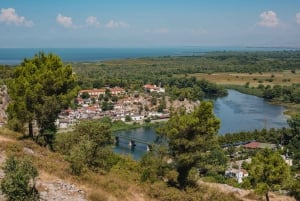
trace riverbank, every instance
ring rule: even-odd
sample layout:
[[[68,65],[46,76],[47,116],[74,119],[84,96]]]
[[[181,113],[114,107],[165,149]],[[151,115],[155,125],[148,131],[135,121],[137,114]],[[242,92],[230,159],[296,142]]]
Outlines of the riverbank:
[[[298,113],[300,113],[300,104],[293,103],[289,103],[283,102],[279,100],[266,100],[269,104],[281,106],[285,107],[284,115],[288,116],[290,119],[290,117],[295,115]],[[253,88],[237,85],[223,85],[224,87],[228,89],[232,89],[240,92],[241,93],[242,93],[255,96],[262,98],[263,98],[263,91],[257,88]]]
[[[152,128],[158,127],[165,124],[164,123],[169,119],[163,119],[159,120],[152,120],[151,122],[147,123],[142,121],[138,122],[128,122],[118,121],[112,122],[112,125],[111,130],[114,132],[128,130],[140,128],[147,127],[154,127]]]

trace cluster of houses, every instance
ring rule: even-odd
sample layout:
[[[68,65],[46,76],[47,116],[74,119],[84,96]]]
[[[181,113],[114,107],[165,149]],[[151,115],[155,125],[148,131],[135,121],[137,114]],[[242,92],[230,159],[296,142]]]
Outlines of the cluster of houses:
[[[234,178],[236,179],[238,183],[242,183],[244,178],[248,177],[249,175],[246,169],[241,168],[243,162],[250,163],[251,163],[251,158],[247,158],[249,159],[242,160],[238,160],[230,163],[230,167],[225,171],[225,176],[229,177]],[[236,146],[239,147],[249,150],[265,149],[265,148],[269,149],[276,150],[277,148],[276,144],[268,143],[263,143],[255,141],[253,141],[245,144],[241,144]],[[292,166],[292,159],[290,159],[287,153],[286,155],[281,155],[285,162],[290,166]],[[238,168],[234,168],[234,166],[235,164],[235,167],[239,167]]]
[[[99,119],[105,117],[110,117],[113,121],[116,120],[126,121],[126,117],[129,116],[131,121],[140,122],[144,121],[145,118],[168,118],[169,114],[166,112],[162,113],[154,110],[145,111],[144,108],[146,107],[151,108],[151,92],[161,93],[165,93],[165,89],[154,85],[148,84],[143,87],[145,92],[136,96],[133,94],[129,94],[122,88],[118,87],[110,88],[92,89],[80,90],[76,99],[78,104],[77,109],[70,109],[62,111],[57,120],[56,124],[58,128],[66,128],[75,124],[77,120],[84,119]],[[103,111],[99,103],[99,96],[105,96],[108,92],[112,96],[117,96],[118,98],[116,102],[110,102],[114,105],[112,110]],[[89,98],[83,98],[85,94]]]

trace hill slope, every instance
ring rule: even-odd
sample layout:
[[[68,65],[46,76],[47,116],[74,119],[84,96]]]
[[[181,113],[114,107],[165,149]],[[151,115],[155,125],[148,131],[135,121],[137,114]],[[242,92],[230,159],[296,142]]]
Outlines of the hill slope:
[[[37,188],[40,193],[41,200],[45,201],[60,200],[66,200],[78,201],[93,200],[97,201],[102,200],[115,201],[122,200],[139,201],[174,200],[174,195],[178,193],[176,189],[168,189],[161,184],[156,184],[140,183],[135,174],[136,162],[132,161],[130,166],[126,169],[121,170],[118,167],[109,173],[98,173],[88,172],[80,177],[75,177],[69,173],[69,163],[60,155],[37,145],[30,140],[18,140],[21,136],[17,133],[4,129],[0,129],[0,167],[8,156],[11,155],[22,158],[27,157],[31,159],[39,172],[37,183]],[[236,200],[253,201],[259,198],[249,191],[234,188],[227,185],[199,182],[200,188],[203,193],[194,195],[202,195],[195,200]],[[271,198],[276,201],[296,201],[293,198],[285,196],[279,196],[272,193]],[[188,192],[181,192],[181,198],[185,197]],[[0,182],[4,175],[0,169]],[[0,201],[5,198],[0,192]]]

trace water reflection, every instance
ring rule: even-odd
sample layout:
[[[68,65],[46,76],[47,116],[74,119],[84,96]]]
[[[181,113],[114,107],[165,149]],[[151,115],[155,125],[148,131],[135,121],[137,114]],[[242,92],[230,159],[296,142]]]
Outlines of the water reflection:
[[[215,104],[214,111],[216,116],[220,118],[221,122],[221,127],[218,134],[223,134],[231,132],[250,131],[257,129],[270,128],[279,128],[287,126],[287,117],[283,113],[285,109],[281,106],[269,104],[261,98],[254,96],[243,94],[234,90],[228,90],[228,96],[221,98],[217,99],[214,103]]]
[[[218,134],[223,134],[233,132],[248,131],[252,131],[256,129],[271,128],[278,128],[287,127],[287,117],[283,114],[284,110],[284,107],[276,105],[272,105],[264,101],[264,99],[253,96],[240,93],[234,90],[228,90],[228,96],[218,99],[214,101],[214,112],[217,117],[221,119],[221,127]],[[115,152],[123,154],[127,154],[131,155],[134,159],[138,160],[146,153],[147,147],[145,144],[136,144],[134,151],[129,145],[128,140],[120,139],[118,146],[114,148]],[[157,136],[153,128],[141,128],[137,129],[117,132],[119,134],[129,136],[147,141],[150,143],[154,142]]]

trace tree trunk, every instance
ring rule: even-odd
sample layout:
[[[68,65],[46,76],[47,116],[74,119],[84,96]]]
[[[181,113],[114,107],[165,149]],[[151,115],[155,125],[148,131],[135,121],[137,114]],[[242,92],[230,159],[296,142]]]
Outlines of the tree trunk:
[[[177,168],[178,174],[177,180],[181,189],[185,189],[185,187],[186,187],[188,183],[187,178],[188,180],[188,175],[190,170],[191,169],[185,166],[182,167],[179,167]]]
[[[33,126],[32,122],[29,122],[28,129],[29,127],[29,137],[33,139]]]
[[[265,195],[267,201],[270,201],[268,193],[268,191]]]

